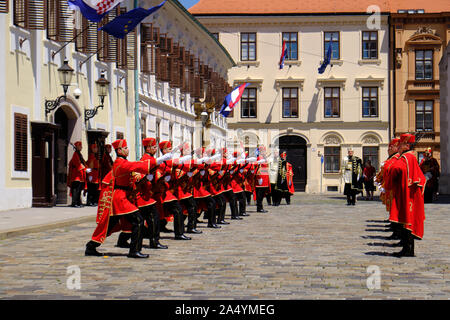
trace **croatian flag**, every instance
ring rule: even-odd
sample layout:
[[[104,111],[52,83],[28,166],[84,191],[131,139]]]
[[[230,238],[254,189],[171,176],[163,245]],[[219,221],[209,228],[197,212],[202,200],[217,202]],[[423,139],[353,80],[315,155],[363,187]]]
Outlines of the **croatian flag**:
[[[245,83],[233,89],[231,93],[226,96],[223,104],[219,113],[223,115],[221,116],[227,117],[239,101],[245,89],[250,83]]]
[[[69,7],[73,10],[79,10],[84,17],[90,21],[95,22],[100,22],[104,16],[121,2],[125,0],[68,0]]]
[[[288,52],[287,48],[286,43],[287,42],[283,41],[282,48],[282,53],[280,58],[279,67],[281,69],[283,69],[284,65],[284,60],[287,58]]]

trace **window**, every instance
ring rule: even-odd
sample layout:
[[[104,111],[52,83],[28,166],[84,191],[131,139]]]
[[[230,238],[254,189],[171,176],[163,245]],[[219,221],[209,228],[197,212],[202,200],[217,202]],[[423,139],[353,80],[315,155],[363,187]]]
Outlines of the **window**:
[[[324,112],[325,118],[339,118],[340,116],[340,88],[324,88],[325,93],[324,106]]]
[[[363,169],[365,166],[365,164],[367,160],[370,160],[371,161],[371,165],[378,171],[379,165],[378,161],[379,157],[378,155],[379,153],[379,148],[377,147],[363,147]]]
[[[73,16],[72,14],[73,10],[69,6],[67,1],[48,1],[47,10],[47,38],[56,41],[63,42],[67,42],[71,40],[74,35],[73,22]]]
[[[326,57],[326,53],[328,49],[328,46],[331,45],[332,47],[332,52],[331,59],[337,60],[340,59],[340,43],[339,45],[340,37],[339,32],[325,32],[324,35],[324,57]]]
[[[146,124],[146,119],[145,117],[141,117],[140,122],[141,138],[141,140],[146,138],[147,129]]]
[[[36,0],[15,0],[13,3],[13,17],[14,25],[24,28],[28,30],[44,30],[46,27],[46,21],[45,14],[47,10],[46,6],[48,1]]]
[[[288,52],[286,60],[298,60],[298,33],[296,32],[285,32],[283,33],[282,34],[282,38],[283,40],[286,44],[287,52]]]
[[[241,61],[255,61],[256,59],[256,33],[241,33]]]
[[[28,148],[27,143],[27,136],[28,122],[27,115],[19,113],[14,113],[14,171],[28,171],[28,157],[27,152]]]
[[[340,171],[340,158],[341,148],[339,147],[325,147],[324,150],[324,169],[325,173],[339,173]]]
[[[256,118],[257,114],[257,103],[256,92],[256,88],[248,88],[244,90],[244,91],[241,98],[241,117],[244,118]]]
[[[433,50],[416,50],[415,54],[416,66],[416,80],[429,80],[433,79]]]
[[[432,131],[434,130],[433,119],[434,114],[433,109],[433,101],[416,101],[416,131]]]
[[[298,88],[283,88],[283,97],[282,101],[283,105],[283,118],[298,118]]]
[[[123,139],[124,139],[124,134],[121,132],[117,131],[116,134],[116,140]]]
[[[378,117],[378,88],[376,87],[363,87],[362,89],[363,93],[362,102],[362,112],[363,117]]]
[[[363,32],[362,45],[362,58],[365,59],[377,59],[378,57],[378,32],[376,31],[365,31]]]

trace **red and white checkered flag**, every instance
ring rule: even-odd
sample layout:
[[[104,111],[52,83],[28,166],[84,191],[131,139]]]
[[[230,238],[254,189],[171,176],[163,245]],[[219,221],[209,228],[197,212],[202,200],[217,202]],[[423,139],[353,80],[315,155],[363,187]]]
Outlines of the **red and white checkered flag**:
[[[125,1],[123,0],[85,0],[85,3],[97,11],[98,14],[102,14],[107,12],[115,7],[119,3]]]

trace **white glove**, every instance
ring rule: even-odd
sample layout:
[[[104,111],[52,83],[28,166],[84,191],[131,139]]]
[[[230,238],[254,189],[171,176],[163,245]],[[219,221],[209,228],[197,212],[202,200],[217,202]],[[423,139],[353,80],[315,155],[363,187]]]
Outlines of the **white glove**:
[[[236,159],[237,158],[231,157],[233,158],[229,158],[226,163],[229,164],[233,164]]]
[[[158,165],[164,162],[164,161],[169,160],[173,157],[173,154],[172,153],[168,153],[156,159],[157,163],[157,165]]]
[[[256,161],[258,159],[254,157],[250,157],[252,158],[247,158],[246,161],[248,163],[252,163]]]
[[[381,187],[380,190],[381,193],[385,193],[387,191],[385,189]]]
[[[89,176],[88,179],[90,182],[92,181],[93,177],[91,176]]]
[[[242,152],[240,156],[240,158],[245,159],[246,157],[246,153],[244,152]]]
[[[91,168],[87,168],[86,171],[86,173],[89,173],[93,170]]]
[[[193,172],[189,172],[187,173],[188,177],[192,177],[193,176]]]
[[[243,173],[244,169],[240,169],[239,172],[242,173]]]
[[[222,155],[221,157],[221,154],[217,154],[215,155],[209,159],[213,162],[217,160],[221,159]]]
[[[263,181],[263,179],[261,178],[258,179],[258,184],[261,185],[262,185]]]
[[[245,162],[245,159],[240,159],[236,161],[237,164],[241,164]]]
[[[208,159],[209,161],[209,157],[202,157],[204,158],[197,159],[197,164],[202,164],[202,163],[207,161]]]
[[[220,175],[223,175],[224,173],[223,169],[222,171],[221,169],[219,172]]]
[[[234,172],[234,170],[232,170],[231,169],[230,174],[233,174]]]
[[[149,174],[146,176],[148,181],[152,181],[154,176],[153,174]]]
[[[179,158],[179,163],[182,164],[191,160],[192,158],[192,156],[190,155],[189,155]]]
[[[201,170],[200,173],[203,177],[205,174],[205,170]]]
[[[256,170],[251,170],[252,175],[255,171]]]
[[[164,178],[166,182],[169,182],[171,180],[171,176],[169,175],[167,176],[164,177]]]
[[[257,164],[259,164],[266,163],[266,159],[262,159],[258,161],[257,160]]]

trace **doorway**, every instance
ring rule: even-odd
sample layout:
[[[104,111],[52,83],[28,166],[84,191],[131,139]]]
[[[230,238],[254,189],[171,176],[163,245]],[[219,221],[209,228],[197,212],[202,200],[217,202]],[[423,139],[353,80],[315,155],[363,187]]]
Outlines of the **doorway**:
[[[306,140],[299,136],[290,135],[286,135],[279,138],[279,147],[280,151],[286,150],[287,156],[287,160],[292,166],[294,176],[293,180],[295,191],[299,191],[304,192],[306,187],[307,181],[307,160],[306,162],[307,151]]]
[[[54,181],[56,200],[56,204],[67,204],[68,197],[67,190],[67,176],[68,174],[67,170],[68,162],[68,143],[69,139],[68,132],[69,120],[63,108],[58,108],[54,115],[55,123],[60,126],[56,132],[55,143],[54,164],[55,162],[54,171]]]

